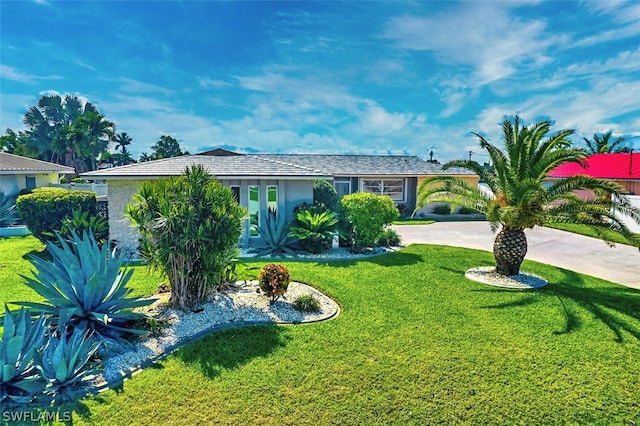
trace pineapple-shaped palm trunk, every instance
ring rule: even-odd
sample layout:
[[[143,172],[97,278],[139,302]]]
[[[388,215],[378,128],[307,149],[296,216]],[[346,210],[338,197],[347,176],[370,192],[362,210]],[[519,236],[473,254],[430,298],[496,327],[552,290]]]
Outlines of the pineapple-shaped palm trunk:
[[[496,272],[500,274],[510,276],[518,274],[523,261],[527,252],[527,241],[525,233],[523,230],[508,229],[503,227],[496,237],[493,248],[494,257],[496,262]]]

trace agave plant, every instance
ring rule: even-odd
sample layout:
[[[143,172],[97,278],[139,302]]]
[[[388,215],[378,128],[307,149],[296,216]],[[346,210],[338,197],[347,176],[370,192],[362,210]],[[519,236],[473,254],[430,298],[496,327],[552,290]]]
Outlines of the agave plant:
[[[40,376],[37,368],[40,348],[42,347],[45,336],[45,317],[41,316],[34,321],[29,311],[21,308],[14,316],[5,305],[4,326],[4,334],[0,346],[0,403],[8,400],[18,403],[28,403],[44,389],[45,384]]]
[[[275,210],[269,209],[264,226],[258,227],[258,231],[263,240],[263,244],[255,249],[260,256],[269,255],[275,255],[288,254],[294,256],[296,255],[293,247],[297,239],[290,236],[289,233],[291,221],[279,221]]]
[[[327,210],[319,212],[313,212],[309,210],[301,210],[296,215],[296,221],[289,232],[289,236],[299,238],[301,247],[305,250],[312,253],[320,253],[330,248],[332,238],[338,223],[338,219],[335,213]]]
[[[0,190],[0,227],[5,226],[12,225],[16,223],[18,219],[16,208],[15,201],[12,197],[6,196],[2,190]]]
[[[76,330],[68,337],[55,335],[50,338],[42,354],[40,369],[42,376],[46,383],[45,392],[54,400],[59,403],[74,400],[85,386],[86,381],[91,380],[97,371],[89,367],[88,362],[97,350],[101,344],[90,338],[93,333],[89,330],[82,332]]]
[[[130,327],[131,323],[145,317],[143,313],[133,312],[131,309],[148,305],[154,301],[125,297],[132,291],[125,286],[133,274],[133,270],[123,271],[124,253],[116,255],[108,241],[101,249],[91,232],[85,232],[80,236],[72,230],[70,244],[58,235],[60,247],[50,241],[46,244],[53,261],[46,261],[35,256],[29,256],[29,260],[35,267],[34,278],[24,277],[27,285],[46,299],[46,303],[13,302],[30,308],[35,312],[51,317],[53,326],[61,330],[66,328],[84,331],[88,329],[94,330],[98,336],[120,339],[124,333],[144,334],[145,331]]]

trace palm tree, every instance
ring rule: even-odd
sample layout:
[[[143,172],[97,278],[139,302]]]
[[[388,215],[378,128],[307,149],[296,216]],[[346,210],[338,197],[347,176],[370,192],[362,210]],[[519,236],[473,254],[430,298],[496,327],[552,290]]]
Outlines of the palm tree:
[[[116,152],[120,147],[122,149],[122,153],[126,152],[126,147],[132,143],[132,139],[126,132],[122,132],[120,133],[115,135],[115,139],[114,140],[116,144],[115,148]]]
[[[26,129],[26,144],[28,149],[38,152],[38,158],[63,164],[67,151],[73,151],[73,147],[68,145],[78,139],[71,134],[73,123],[79,118],[88,113],[98,113],[97,108],[90,102],[83,103],[78,97],[69,95],[62,97],[56,94],[42,96],[38,101],[38,105],[30,107],[23,119]]]
[[[493,231],[500,230],[495,239],[493,249],[496,265],[496,272],[503,275],[517,275],[527,251],[527,242],[524,230],[554,222],[585,224],[593,228],[601,239],[611,243],[605,231],[610,230],[622,235],[635,245],[640,246],[640,238],[632,233],[614,213],[627,215],[640,224],[640,209],[633,207],[617,183],[585,176],[573,176],[547,184],[545,180],[551,171],[560,165],[569,162],[581,163],[586,155],[584,149],[572,147],[568,138],[574,130],[562,130],[547,136],[552,125],[548,120],[524,127],[516,115],[514,122],[505,119],[503,124],[504,150],[491,144],[481,135],[472,133],[479,138],[481,147],[487,151],[493,165],[491,173],[474,161],[454,160],[444,165],[443,170],[460,167],[473,171],[490,187],[494,195],[489,195],[461,180],[450,176],[435,176],[424,181],[418,189],[417,209],[431,202],[448,202],[454,206],[461,205],[486,214]],[[583,200],[574,193],[579,189],[607,192],[613,197]]]
[[[583,138],[586,144],[588,153],[591,154],[618,153],[628,153],[630,148],[621,145],[627,140],[623,137],[617,137],[615,140],[611,141],[612,137],[612,130],[602,135],[594,134],[592,140],[585,138]]]
[[[101,114],[94,112],[89,112],[76,119],[73,125],[73,129],[79,137],[75,140],[77,141],[75,148],[76,153],[85,160],[89,161],[91,166],[90,170],[96,170],[96,159],[104,152],[108,150],[108,144],[113,140],[115,133],[115,124],[107,119]]]

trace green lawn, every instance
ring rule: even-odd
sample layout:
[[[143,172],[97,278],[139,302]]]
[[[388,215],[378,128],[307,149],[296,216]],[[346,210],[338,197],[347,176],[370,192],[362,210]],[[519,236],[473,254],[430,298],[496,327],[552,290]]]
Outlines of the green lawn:
[[[596,238],[600,238],[589,226],[578,224],[556,223],[544,225],[547,227],[566,231],[578,234]],[[630,245],[629,241],[628,241],[618,234],[613,232],[607,232],[608,235],[614,243],[617,243]]]
[[[434,220],[430,220],[415,218],[403,218],[405,219],[400,219],[393,221],[393,225],[425,225],[435,223],[435,221]]]
[[[121,388],[90,397],[74,406],[73,424],[121,425],[138,424],[396,424],[634,424],[640,421],[640,291],[554,267],[526,261],[523,269],[546,277],[551,285],[536,291],[520,291],[495,288],[466,280],[462,273],[471,266],[492,265],[491,253],[440,246],[419,245],[368,260],[325,263],[285,261],[294,279],[312,284],[338,300],[343,311],[335,320],[308,325],[247,327],[219,332],[187,346],[128,381]],[[140,294],[154,288],[145,268],[138,267],[131,283]],[[2,268],[3,298],[13,294],[21,284]],[[249,262],[247,276],[254,276],[263,262]],[[5,250],[13,240],[0,240],[4,263]]]

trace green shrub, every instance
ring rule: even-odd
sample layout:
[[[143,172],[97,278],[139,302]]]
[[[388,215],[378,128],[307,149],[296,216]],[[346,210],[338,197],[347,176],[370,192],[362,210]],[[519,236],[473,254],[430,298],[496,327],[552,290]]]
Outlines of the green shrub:
[[[133,274],[133,270],[121,271],[124,261],[124,252],[117,256],[107,241],[101,249],[92,234],[85,232],[81,237],[73,231],[70,244],[59,237],[60,247],[51,242],[47,242],[47,248],[53,260],[49,261],[34,255],[29,255],[29,260],[36,268],[33,279],[25,276],[26,285],[45,299],[45,303],[13,302],[29,308],[34,312],[50,317],[52,325],[63,335],[69,330],[92,330],[100,337],[120,339],[124,333],[144,334],[146,332],[131,327],[134,321],[144,318],[143,314],[131,311],[131,309],[151,304],[154,300],[140,300],[126,297],[132,291],[125,286]]]
[[[400,237],[394,229],[386,228],[379,239],[377,244],[381,246],[391,247],[394,246],[398,246],[402,243]]]
[[[290,236],[297,237],[301,248],[306,251],[312,253],[321,253],[331,248],[332,238],[338,222],[337,216],[334,212],[326,210],[319,213],[314,213],[310,210],[302,210],[297,213],[296,218],[289,233]]]
[[[438,205],[433,208],[433,213],[436,214],[443,215],[447,215],[451,214],[451,206],[447,204],[440,204],[442,205]]]
[[[324,180],[315,180],[313,186],[313,196],[314,204],[319,205],[323,205],[327,209],[333,212],[335,212],[337,209],[339,198],[335,189],[332,184],[328,181]]]
[[[296,310],[303,312],[316,312],[320,311],[320,302],[315,296],[311,295],[304,295],[297,298],[293,301],[293,305]]]
[[[263,241],[255,249],[259,256],[273,255],[271,256],[286,254],[295,256],[294,246],[296,239],[289,234],[291,223],[290,221],[279,220],[276,211],[269,208],[263,225],[258,227],[258,232]]]
[[[459,214],[467,215],[470,214],[478,213],[476,210],[463,206],[459,208],[458,213]]]
[[[62,220],[62,227],[59,232],[60,236],[67,242],[71,242],[72,238],[72,232],[75,232],[79,235],[85,232],[91,231],[99,245],[102,246],[109,236],[109,227],[107,219],[99,215],[92,215],[87,211],[73,210],[71,218],[67,217]],[[54,233],[45,233],[48,237],[49,235],[54,236]],[[52,241],[58,243],[59,240],[57,239]]]
[[[29,311],[21,308],[15,315],[5,306],[5,314],[3,318],[4,331],[2,341],[0,341],[0,403],[4,404],[11,402],[19,404],[26,404],[30,402],[44,390],[45,384],[38,372],[38,362],[39,352],[44,342],[46,329],[44,316],[40,316],[37,320],[33,320]]]
[[[359,192],[344,196],[341,201],[341,208],[342,214],[345,219],[352,227],[352,247],[356,252],[363,247],[372,246],[380,239],[385,228],[398,218],[398,211],[390,197],[377,195],[365,192]]]
[[[271,302],[275,301],[286,293],[290,280],[290,274],[287,268],[283,265],[271,263],[264,266],[261,271],[258,278],[258,283],[261,290],[270,298]]]
[[[55,232],[59,232],[63,226],[63,221],[67,218],[73,218],[73,210],[86,211],[91,216],[97,216],[96,197],[95,193],[88,191],[67,190],[62,188],[38,188],[29,193],[18,197],[16,204],[18,213],[22,221],[28,228],[34,236],[44,243],[48,241],[56,241]]]
[[[159,268],[168,276],[171,286],[171,302],[174,307],[182,309],[194,308],[205,302],[207,298],[222,282],[223,273],[230,259],[229,251],[236,249],[241,233],[242,221],[247,211],[239,206],[230,189],[222,186],[211,177],[201,165],[186,169],[183,176],[144,182],[131,205],[127,206],[126,213],[140,232],[141,238],[140,254],[151,264]]]

